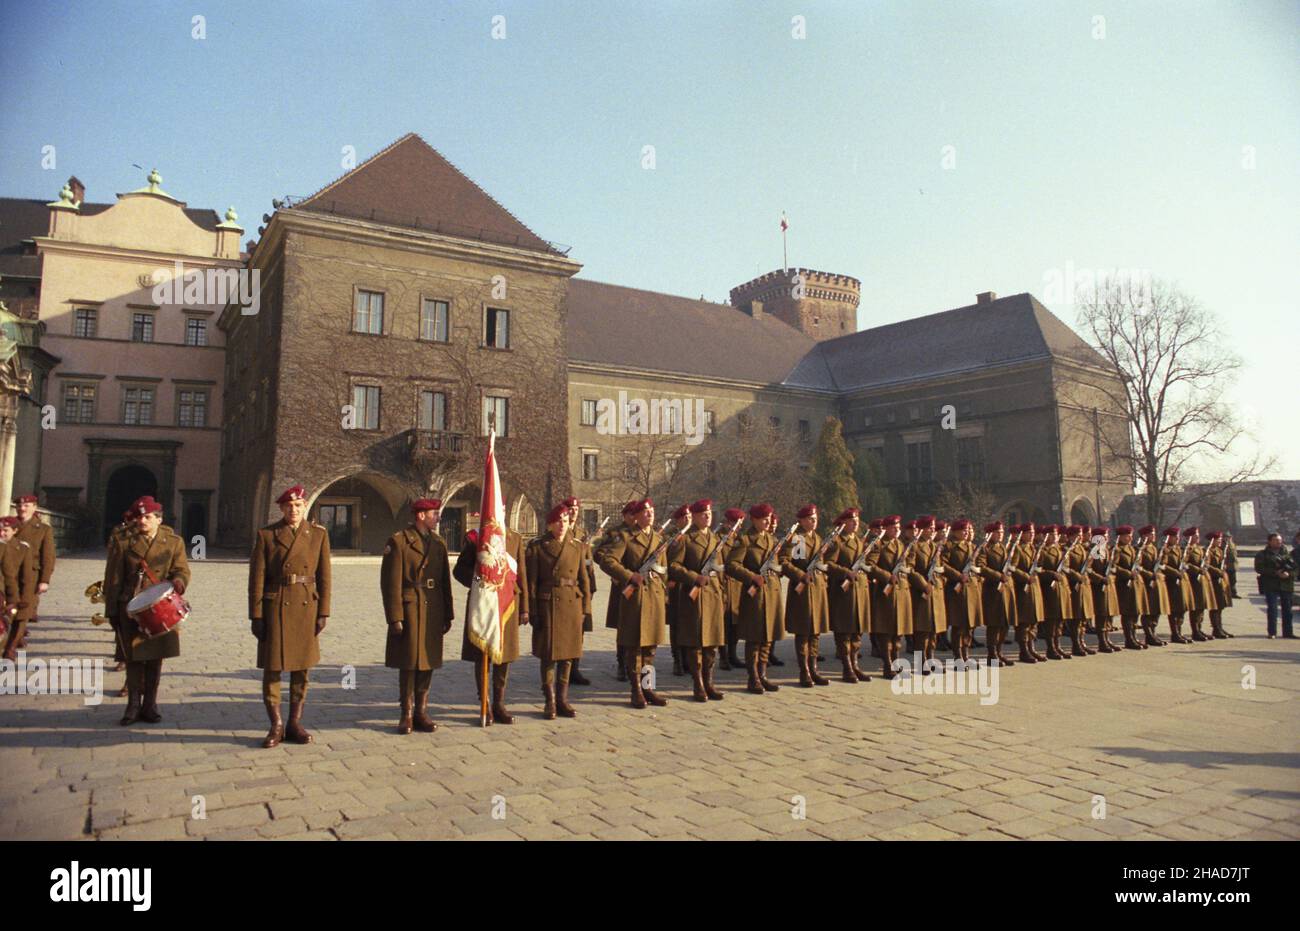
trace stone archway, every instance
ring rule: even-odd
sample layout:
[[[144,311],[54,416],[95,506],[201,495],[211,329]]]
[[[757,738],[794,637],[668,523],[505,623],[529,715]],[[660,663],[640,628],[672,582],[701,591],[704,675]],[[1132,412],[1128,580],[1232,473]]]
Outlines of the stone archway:
[[[105,484],[101,531],[101,540],[106,540],[111,530],[121,522],[123,512],[139,497],[146,495],[159,498],[159,479],[150,469],[137,463],[130,463],[118,467],[110,473]],[[164,520],[175,517],[164,512]]]
[[[331,550],[372,554],[381,553],[389,537],[410,523],[406,507],[411,498],[409,490],[397,482],[379,473],[367,470],[360,470],[332,480],[312,493],[309,499],[309,518],[325,526],[330,536]]]
[[[1070,507],[1069,511],[1071,524],[1081,525],[1091,527],[1098,523],[1093,505],[1086,497],[1079,497]]]

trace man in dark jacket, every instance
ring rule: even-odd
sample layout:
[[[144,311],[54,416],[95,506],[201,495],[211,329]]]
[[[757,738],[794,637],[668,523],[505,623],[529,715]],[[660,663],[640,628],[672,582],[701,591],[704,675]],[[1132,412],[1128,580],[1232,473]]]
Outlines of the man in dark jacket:
[[[1268,538],[1267,546],[1255,556],[1255,570],[1258,575],[1259,592],[1266,598],[1267,608],[1268,638],[1273,639],[1276,635],[1277,620],[1279,605],[1281,609],[1283,638],[1294,638],[1292,623],[1292,602],[1296,569],[1296,562],[1283,546],[1281,535],[1273,532]]]

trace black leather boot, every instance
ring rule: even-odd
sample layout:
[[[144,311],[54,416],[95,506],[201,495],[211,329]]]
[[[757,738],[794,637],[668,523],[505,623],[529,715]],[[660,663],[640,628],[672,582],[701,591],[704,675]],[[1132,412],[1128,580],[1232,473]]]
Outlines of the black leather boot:
[[[263,700],[271,726],[262,743],[262,747],[267,749],[276,747],[281,743],[284,736],[284,729],[281,716],[279,703],[267,700]]]

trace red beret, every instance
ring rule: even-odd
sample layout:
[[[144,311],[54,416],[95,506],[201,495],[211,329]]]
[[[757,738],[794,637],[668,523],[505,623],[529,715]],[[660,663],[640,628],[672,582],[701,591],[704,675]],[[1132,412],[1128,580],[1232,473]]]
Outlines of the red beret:
[[[411,510],[414,514],[422,511],[441,510],[442,504],[440,499],[421,498],[412,502]]]
[[[728,508],[724,513],[724,517],[727,522],[733,523],[739,520],[743,520],[745,516],[745,512],[741,509],[737,508]]]
[[[882,527],[886,527],[900,524],[901,520],[901,515],[889,515],[881,519]]]
[[[860,509],[856,507],[848,507],[835,518],[835,524],[845,523],[854,518],[860,516]]]
[[[1210,540],[1214,540],[1222,538],[1223,534],[1222,531],[1214,531],[1207,533],[1206,537]]]
[[[162,505],[151,496],[146,495],[139,498],[132,504],[130,510],[133,516],[137,516],[152,513],[160,513],[163,509]]]
[[[549,524],[562,521],[568,510],[568,508],[563,502],[553,507],[548,513],[546,517],[546,523]]]
[[[4,527],[8,527],[16,529],[20,526],[21,522],[20,518],[15,515],[0,517],[0,526]]]
[[[1064,531],[1066,534],[1071,536],[1081,534],[1083,531],[1083,525],[1072,524],[1065,527]]]
[[[818,510],[815,504],[809,503],[799,508],[797,512],[797,517],[801,519],[811,517],[817,514]]]
[[[632,515],[637,515],[648,509],[653,507],[653,500],[647,497],[643,499],[639,499],[633,502],[629,502],[628,509],[625,509],[625,513]]]
[[[1131,535],[1134,528],[1130,525],[1124,524],[1115,528],[1116,535]]]
[[[36,495],[32,494],[20,495],[14,499],[14,504],[33,503],[37,503],[38,499]]]
[[[971,522],[969,519],[961,518],[952,522],[951,528],[956,531],[963,531],[971,526]]]
[[[934,519],[934,529],[937,531],[941,531],[949,528],[949,526],[947,522],[941,519]]]
[[[1110,527],[1098,525],[1091,528],[1091,535],[1108,535],[1110,532]]]
[[[303,486],[299,485],[294,485],[283,492],[276,500],[277,505],[283,505],[293,500],[301,499],[305,499],[305,490]]]
[[[908,524],[914,529],[930,529],[934,527],[934,517],[927,515],[920,515]]]
[[[1143,536],[1153,534],[1155,533],[1156,529],[1153,524],[1148,524],[1138,528],[1138,534]]]
[[[762,519],[773,515],[774,511],[770,504],[764,503],[760,503],[753,506],[749,509],[749,517],[756,519]]]
[[[674,520],[679,520],[687,517],[689,510],[689,505],[683,504],[671,513]]]
[[[884,519],[878,517],[870,520],[868,525],[870,530],[882,530],[884,526]]]
[[[563,507],[570,508],[580,506],[580,502],[578,498],[574,496],[569,496],[562,500]]]
[[[133,519],[134,515],[130,509],[128,509],[123,512],[122,517],[123,522]]]
[[[908,521],[903,525],[904,529],[908,529],[914,531],[918,529],[918,523],[916,519]]]
[[[635,499],[626,503],[622,509],[622,514],[625,516],[629,516],[637,512],[641,503],[640,499]]]
[[[690,513],[695,514],[702,513],[711,508],[713,503],[711,499],[700,499],[690,504],[688,509]]]
[[[1192,526],[1185,529],[1181,534],[1185,537],[1189,537],[1193,535],[1199,533],[1199,527],[1195,526]]]
[[[1177,536],[1180,532],[1180,528],[1175,525],[1171,525],[1163,531],[1163,536]]]

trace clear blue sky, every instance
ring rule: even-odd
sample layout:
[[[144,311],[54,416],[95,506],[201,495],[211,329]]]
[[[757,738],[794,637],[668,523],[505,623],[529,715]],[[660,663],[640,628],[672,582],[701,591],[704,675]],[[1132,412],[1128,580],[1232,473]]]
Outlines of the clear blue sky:
[[[0,195],[54,198],[68,174],[78,174],[95,202],[144,183],[136,164],[160,169],[166,190],[198,207],[236,207],[251,237],[274,196],[311,193],[339,175],[344,145],[364,159],[409,130],[418,132],[540,235],[570,245],[587,278],[724,301],[730,287],[781,264],[780,213],[790,215],[790,262],[861,278],[863,327],[968,304],[978,291],[1043,293],[1045,272],[1065,268],[1145,268],[1178,282],[1219,314],[1246,366],[1232,400],[1260,422],[1265,446],[1283,458],[1279,475],[1300,478],[1296,367],[1300,233],[1300,5],[1294,2],[807,2],[352,2],[22,3],[0,0],[0,51],[7,82],[0,110]],[[191,38],[193,15],[206,15],[206,39]],[[44,145],[57,146],[57,168],[40,166]],[[806,17],[806,39],[792,39],[792,16]],[[640,167],[644,145],[655,146],[656,169]],[[1255,170],[1242,169],[1243,146],[1255,146]],[[490,36],[496,14],[505,15],[506,39]],[[940,165],[945,145],[956,147],[956,169]],[[1105,39],[1093,38],[1096,15],[1105,16]],[[1074,308],[1048,304],[1070,324]]]

